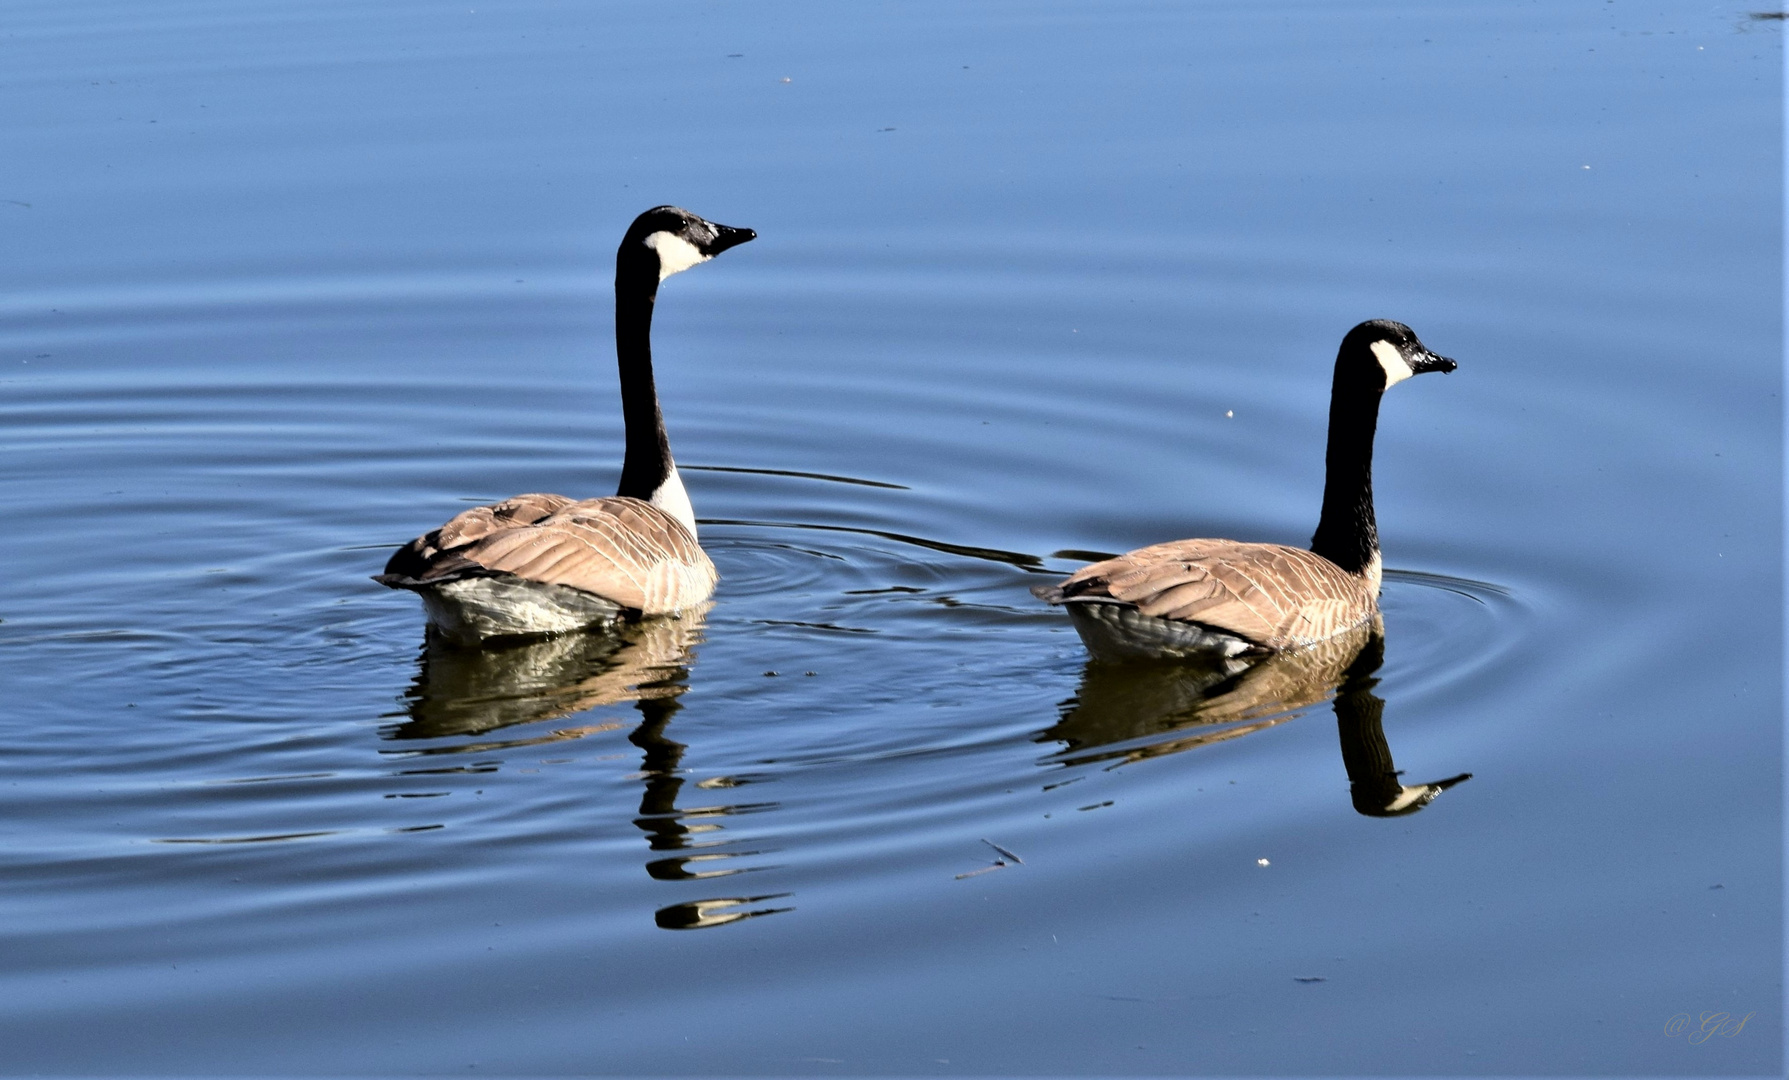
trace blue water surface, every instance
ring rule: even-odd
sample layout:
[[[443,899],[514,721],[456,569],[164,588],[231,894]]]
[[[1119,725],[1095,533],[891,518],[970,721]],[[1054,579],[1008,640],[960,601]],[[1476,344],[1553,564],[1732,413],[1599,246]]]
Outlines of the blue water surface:
[[[1782,24],[1734,3],[921,3],[109,2],[14,0],[0,29],[0,510],[0,1072],[24,1074],[1780,1074],[1783,1066]],[[1320,499],[1330,363],[1350,325],[1396,317],[1462,366],[1387,395],[1375,483],[1387,566],[1384,663],[1371,686],[1316,680],[1251,711],[1199,713],[1181,676],[1091,666],[1065,617],[1027,593],[1098,554],[1189,535],[1307,543]],[[723,582],[701,619],[469,654],[429,646],[415,599],[372,584],[390,549],[469,505],[525,491],[609,494],[622,454],[609,295],[613,247],[636,212],[670,201],[761,238],[664,284],[654,346],[669,432]],[[1415,815],[1357,813],[1348,764],[1377,746],[1412,783],[1473,773]]]

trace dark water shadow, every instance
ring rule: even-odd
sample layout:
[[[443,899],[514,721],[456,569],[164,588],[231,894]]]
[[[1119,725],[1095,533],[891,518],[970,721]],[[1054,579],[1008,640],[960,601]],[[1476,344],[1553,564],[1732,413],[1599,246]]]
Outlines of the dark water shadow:
[[[1312,706],[1331,698],[1354,809],[1366,816],[1399,816],[1417,811],[1447,789],[1471,777],[1470,773],[1414,785],[1403,784],[1383,730],[1384,700],[1372,692],[1379,682],[1374,676],[1384,660],[1383,625],[1376,622],[1307,649],[1274,655],[1256,662],[1238,660],[1113,663],[1089,659],[1076,695],[1062,704],[1059,721],[1035,736],[1036,742],[1061,741],[1064,747],[1045,762],[1069,767],[1108,763],[1107,768],[1182,752],[1248,735],[1293,719]]]
[[[743,850],[723,833],[726,819],[778,808],[776,802],[738,802],[707,796],[760,781],[760,777],[716,777],[694,783],[698,805],[687,805],[683,757],[687,747],[666,734],[688,688],[689,671],[702,638],[704,611],[678,619],[654,619],[603,630],[480,648],[463,646],[431,634],[425,642],[415,679],[406,694],[405,719],[380,731],[389,740],[433,740],[482,735],[503,728],[552,721],[600,707],[632,702],[641,719],[627,739],[642,751],[642,795],[633,824],[644,833],[651,856],[644,865],[649,877],[664,882],[697,881],[775,867],[734,865],[731,860],[764,854],[766,849]],[[709,898],[671,905],[655,913],[655,924],[668,929],[698,929],[794,909],[735,910],[740,906],[786,895]],[[476,739],[401,751],[405,756],[478,753],[576,738],[624,726],[612,720],[510,739]]]

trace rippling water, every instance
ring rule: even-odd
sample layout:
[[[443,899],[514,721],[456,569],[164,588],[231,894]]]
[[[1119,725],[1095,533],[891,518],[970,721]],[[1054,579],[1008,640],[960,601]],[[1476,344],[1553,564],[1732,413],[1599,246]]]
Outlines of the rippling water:
[[[7,1072],[1770,1073],[1782,1067],[1781,25],[1724,5],[1101,5],[588,8],[408,2],[378,6],[18,4],[3,43],[8,162],[0,171],[0,496],[8,515],[0,609],[0,1037]],[[654,331],[665,414],[722,585],[701,617],[481,651],[426,642],[416,601],[370,583],[390,548],[467,506],[524,491],[611,492],[622,452],[606,290],[614,242],[635,212],[664,200],[761,232],[760,240],[665,284]],[[1462,368],[1387,396],[1376,484],[1387,560],[1383,638],[1240,672],[1089,663],[1067,620],[1026,591],[1100,554],[1191,534],[1305,543],[1316,520],[1330,362],[1349,325],[1375,315],[1404,319]],[[1725,1013],[1715,1038],[1671,1035],[1673,1016]]]

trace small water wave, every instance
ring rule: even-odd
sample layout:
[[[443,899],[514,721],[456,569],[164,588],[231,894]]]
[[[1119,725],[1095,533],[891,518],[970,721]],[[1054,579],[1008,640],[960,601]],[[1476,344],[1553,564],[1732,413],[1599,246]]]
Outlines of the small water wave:
[[[701,525],[730,526],[775,529],[788,529],[857,534],[956,556],[1006,564],[1045,574],[1042,559],[1034,555],[974,545],[956,543],[885,530],[849,526],[781,521],[723,519],[698,519]]]
[[[679,463],[678,469],[688,471],[700,471],[797,478],[891,490],[911,490],[908,486],[881,481],[831,474],[791,470],[734,466],[694,465]]]
[[[1402,694],[1425,697],[1457,687],[1466,680],[1507,663],[1514,652],[1530,642],[1536,618],[1534,606],[1518,589],[1493,582],[1419,571],[1387,570],[1380,603],[1387,626],[1388,677],[1395,678]]]

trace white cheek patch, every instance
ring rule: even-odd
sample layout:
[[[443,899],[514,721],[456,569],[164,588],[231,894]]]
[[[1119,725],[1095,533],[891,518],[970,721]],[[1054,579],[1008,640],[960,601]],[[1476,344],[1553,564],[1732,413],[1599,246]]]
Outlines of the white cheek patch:
[[[1412,376],[1414,372],[1399,350],[1388,341],[1380,340],[1372,343],[1370,347],[1385,373],[1386,378],[1385,387],[1389,387]]]
[[[660,264],[659,281],[663,281],[671,275],[708,260],[711,256],[705,255],[687,241],[667,230],[651,233],[644,241],[645,246],[654,249],[658,256]]]

